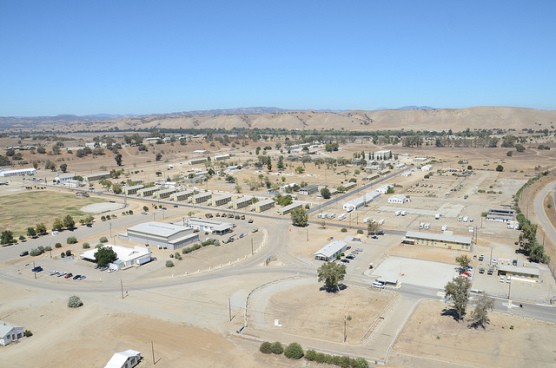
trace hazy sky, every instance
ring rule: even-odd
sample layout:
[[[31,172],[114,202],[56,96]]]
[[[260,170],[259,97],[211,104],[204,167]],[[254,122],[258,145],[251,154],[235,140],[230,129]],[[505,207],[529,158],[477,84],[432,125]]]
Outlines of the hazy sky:
[[[20,116],[64,114],[127,113],[141,114],[238,107],[269,106],[296,109],[372,109],[419,105],[438,107],[458,107],[496,105],[556,109],[556,0],[521,1],[507,0],[428,1],[364,0],[197,1],[87,0],[48,1],[2,0],[0,4],[0,116]]]

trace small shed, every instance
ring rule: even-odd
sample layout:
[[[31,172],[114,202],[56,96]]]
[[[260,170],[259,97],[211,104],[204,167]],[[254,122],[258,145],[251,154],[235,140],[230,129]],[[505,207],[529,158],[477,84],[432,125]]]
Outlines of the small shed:
[[[125,351],[115,353],[105,366],[105,368],[132,368],[138,365],[142,359],[140,352],[130,349]]]
[[[4,321],[0,321],[0,345],[6,346],[12,342],[17,341],[24,336],[24,328]]]

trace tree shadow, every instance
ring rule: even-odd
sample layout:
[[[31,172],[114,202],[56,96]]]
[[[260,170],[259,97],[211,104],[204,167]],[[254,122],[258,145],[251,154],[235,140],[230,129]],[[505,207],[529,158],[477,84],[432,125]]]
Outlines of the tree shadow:
[[[326,286],[323,286],[319,288],[319,291],[325,291],[329,293],[336,293],[340,291],[345,290],[349,287],[348,286],[344,284],[339,284],[338,287],[332,287],[330,288]]]
[[[444,308],[442,311],[441,315],[444,316],[449,316],[453,318],[456,322],[459,322],[460,320],[458,312],[453,308]]]
[[[480,322],[475,321],[468,324],[468,328],[477,330],[481,326],[484,331],[486,328],[485,324],[480,323]],[[488,321],[486,324],[489,324]]]

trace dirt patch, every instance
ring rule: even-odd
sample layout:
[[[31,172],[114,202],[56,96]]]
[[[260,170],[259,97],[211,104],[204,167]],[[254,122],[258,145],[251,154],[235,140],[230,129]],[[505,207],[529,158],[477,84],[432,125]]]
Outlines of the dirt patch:
[[[289,334],[321,339],[337,342],[343,342],[344,334],[344,325],[346,317],[347,342],[354,344],[359,343],[370,334],[373,324],[381,314],[390,301],[395,297],[391,294],[352,286],[338,293],[329,293],[318,289],[313,285],[308,286],[302,286],[278,293],[271,298],[265,313],[272,318],[279,319],[282,325],[281,330]]]
[[[456,322],[450,317],[441,315],[441,310],[447,306],[439,301],[427,301],[420,304],[402,332],[394,348],[397,354],[405,355],[404,359],[411,361],[411,356],[418,356],[417,360],[425,365],[411,363],[410,366],[430,366],[431,361],[436,364],[440,362],[458,364],[477,367],[522,367],[526,366],[545,367],[553,367],[556,361],[556,355],[552,345],[546,342],[551,340],[556,333],[556,324],[495,312],[490,312],[491,324],[485,329],[470,329],[466,322]],[[424,364],[423,359],[428,360],[428,365]]]

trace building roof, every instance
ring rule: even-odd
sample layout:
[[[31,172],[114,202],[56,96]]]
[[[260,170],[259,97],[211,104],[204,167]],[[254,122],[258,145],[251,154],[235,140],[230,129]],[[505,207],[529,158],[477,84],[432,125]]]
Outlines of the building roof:
[[[279,209],[280,212],[283,212],[298,208],[304,205],[303,204],[302,202],[294,202],[286,206]]]
[[[432,233],[424,232],[408,231],[406,234],[406,238],[413,238],[429,240],[441,241],[445,241],[454,243],[467,244],[471,244],[472,238],[467,236],[463,236],[453,235],[446,232],[442,233]]]
[[[128,359],[135,356],[139,357],[140,356],[140,352],[136,351],[130,349],[122,352],[119,352],[115,353],[105,366],[105,368],[122,368]]]
[[[86,175],[85,177],[89,177],[106,176],[110,176],[110,172],[108,171],[102,171],[100,172],[96,172]]]
[[[176,190],[175,188],[169,188],[167,189],[166,189],[158,191],[159,196],[161,194],[171,194],[177,191]]]
[[[15,328],[23,328],[23,327],[6,322],[2,321],[0,321],[0,337],[4,337],[6,335]]]
[[[212,198],[214,199],[212,200],[217,201],[225,199],[231,199],[232,197],[232,195],[230,194],[221,194],[223,195],[219,195]]]
[[[211,192],[202,192],[200,193],[199,193],[193,196],[194,199],[199,198],[203,198],[209,196],[209,197],[213,195],[212,194]]]
[[[103,247],[111,247],[113,251],[117,254],[117,258],[122,261],[128,261],[142,257],[151,254],[151,252],[148,248],[140,246],[136,246],[132,248],[114,245],[108,244],[104,244]],[[90,249],[82,253],[80,256],[82,259],[86,259],[91,261],[95,261],[95,255],[98,250],[97,248],[93,248],[95,249]]]
[[[335,254],[347,246],[347,243],[344,241],[336,240],[330,243],[329,243],[322,248],[318,251],[314,253],[314,256],[319,256],[329,258],[333,257]]]
[[[128,232],[130,231],[143,233],[151,235],[165,237],[169,237],[175,234],[185,230],[189,230],[189,228],[182,226],[173,224],[158,222],[147,222],[145,223],[139,224],[132,227],[128,228]]]
[[[187,220],[189,223],[193,222],[197,225],[201,225],[205,226],[210,227],[214,230],[219,231],[223,231],[228,229],[233,228],[233,224],[231,223],[204,219],[192,217]]]
[[[397,194],[390,196],[388,200],[392,200],[396,199],[401,200],[406,200],[408,197],[405,195],[400,194]]]
[[[274,200],[272,199],[264,199],[262,200],[258,201],[260,202],[255,203],[255,205],[259,205],[260,206],[269,204],[274,203]]]
[[[193,194],[195,192],[192,190],[186,190],[184,191],[176,192],[175,195],[177,196]]]
[[[144,185],[142,184],[137,184],[139,185],[127,186],[126,185],[125,189],[130,190],[136,189],[140,189],[144,188]]]
[[[235,203],[251,202],[253,199],[253,197],[251,196],[246,196],[242,197],[236,198]]]
[[[529,275],[538,276],[541,274],[540,273],[539,269],[535,268],[518,266],[504,265],[498,265],[498,270],[500,271],[512,273],[528,274]]]

